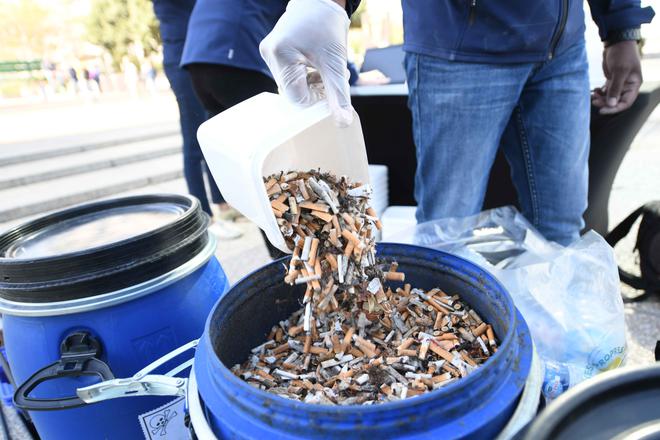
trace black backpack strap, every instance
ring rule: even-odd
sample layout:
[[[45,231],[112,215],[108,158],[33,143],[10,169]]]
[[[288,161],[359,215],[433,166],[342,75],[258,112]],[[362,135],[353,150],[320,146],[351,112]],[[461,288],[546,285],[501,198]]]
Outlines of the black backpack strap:
[[[605,238],[609,245],[613,247],[630,232],[633,225],[637,219],[645,210],[645,206],[642,206],[629,215],[610,232],[609,232]],[[618,267],[620,280],[637,290],[646,290],[648,284],[640,277],[634,275]],[[647,295],[644,294],[634,298],[634,300],[640,300]]]
[[[639,256],[641,276],[645,281],[647,285],[647,290],[660,293],[660,201],[656,201],[645,204],[639,229],[636,246]]]

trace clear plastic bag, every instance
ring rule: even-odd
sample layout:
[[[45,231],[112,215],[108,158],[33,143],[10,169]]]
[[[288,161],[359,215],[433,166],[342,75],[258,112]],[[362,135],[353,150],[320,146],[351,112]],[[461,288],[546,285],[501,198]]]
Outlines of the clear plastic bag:
[[[537,351],[545,367],[543,393],[547,399],[553,399],[570,387],[600,372],[620,366],[625,359],[626,351],[624,308],[620,293],[619,277],[613,250],[601,236],[591,230],[567,248],[545,240],[514,207],[503,207],[481,213],[473,217],[444,219],[420,224],[413,229],[400,233],[394,241],[415,244],[450,252],[475,262],[490,271],[507,289],[530,327]]]

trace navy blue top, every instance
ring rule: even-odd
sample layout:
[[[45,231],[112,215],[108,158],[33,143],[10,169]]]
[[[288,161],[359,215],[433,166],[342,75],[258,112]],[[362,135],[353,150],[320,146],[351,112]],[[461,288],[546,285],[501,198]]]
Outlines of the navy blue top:
[[[273,28],[279,18],[285,11],[287,0],[197,0],[190,19],[181,65],[185,66],[192,63],[201,63],[218,64],[258,71],[271,76],[270,72],[260,55],[258,48],[261,41]]]
[[[193,10],[195,4],[195,0],[153,0],[154,12],[159,21],[159,26],[162,42],[163,40],[163,64],[179,64],[183,50],[189,18]]]
[[[546,60],[566,49],[582,39],[584,34],[584,11],[583,0],[403,0],[404,36],[404,50],[411,52],[459,61],[493,63],[539,62]],[[643,23],[650,22],[654,14],[650,7],[640,8],[640,0],[589,0],[592,16],[599,28],[601,39],[605,39],[609,31],[639,27]]]

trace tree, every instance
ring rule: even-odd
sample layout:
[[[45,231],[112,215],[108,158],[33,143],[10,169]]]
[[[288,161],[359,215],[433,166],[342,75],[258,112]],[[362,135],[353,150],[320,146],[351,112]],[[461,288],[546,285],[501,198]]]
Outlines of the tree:
[[[48,49],[48,37],[56,31],[49,17],[49,11],[35,0],[20,0],[22,1],[4,2],[0,1],[0,59],[18,60],[29,60],[40,59]]]
[[[161,42],[156,18],[153,12],[151,1],[147,0],[94,0],[87,24],[87,29],[89,41],[105,48],[112,56],[114,63],[118,66],[124,56],[137,56],[148,55],[158,50]]]

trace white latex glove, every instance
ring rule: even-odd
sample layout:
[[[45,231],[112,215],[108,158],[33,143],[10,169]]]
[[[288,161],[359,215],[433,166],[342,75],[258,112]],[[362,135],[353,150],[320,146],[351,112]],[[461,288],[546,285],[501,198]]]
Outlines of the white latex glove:
[[[349,73],[347,69],[347,38],[350,21],[345,10],[332,0],[291,0],[284,13],[271,32],[260,44],[260,53],[270,69],[281,92],[294,103],[305,106],[310,105],[322,98],[317,82],[320,75],[328,102],[335,119],[339,125],[347,125],[352,122],[353,114],[350,100]],[[312,67],[316,72],[307,69]]]

